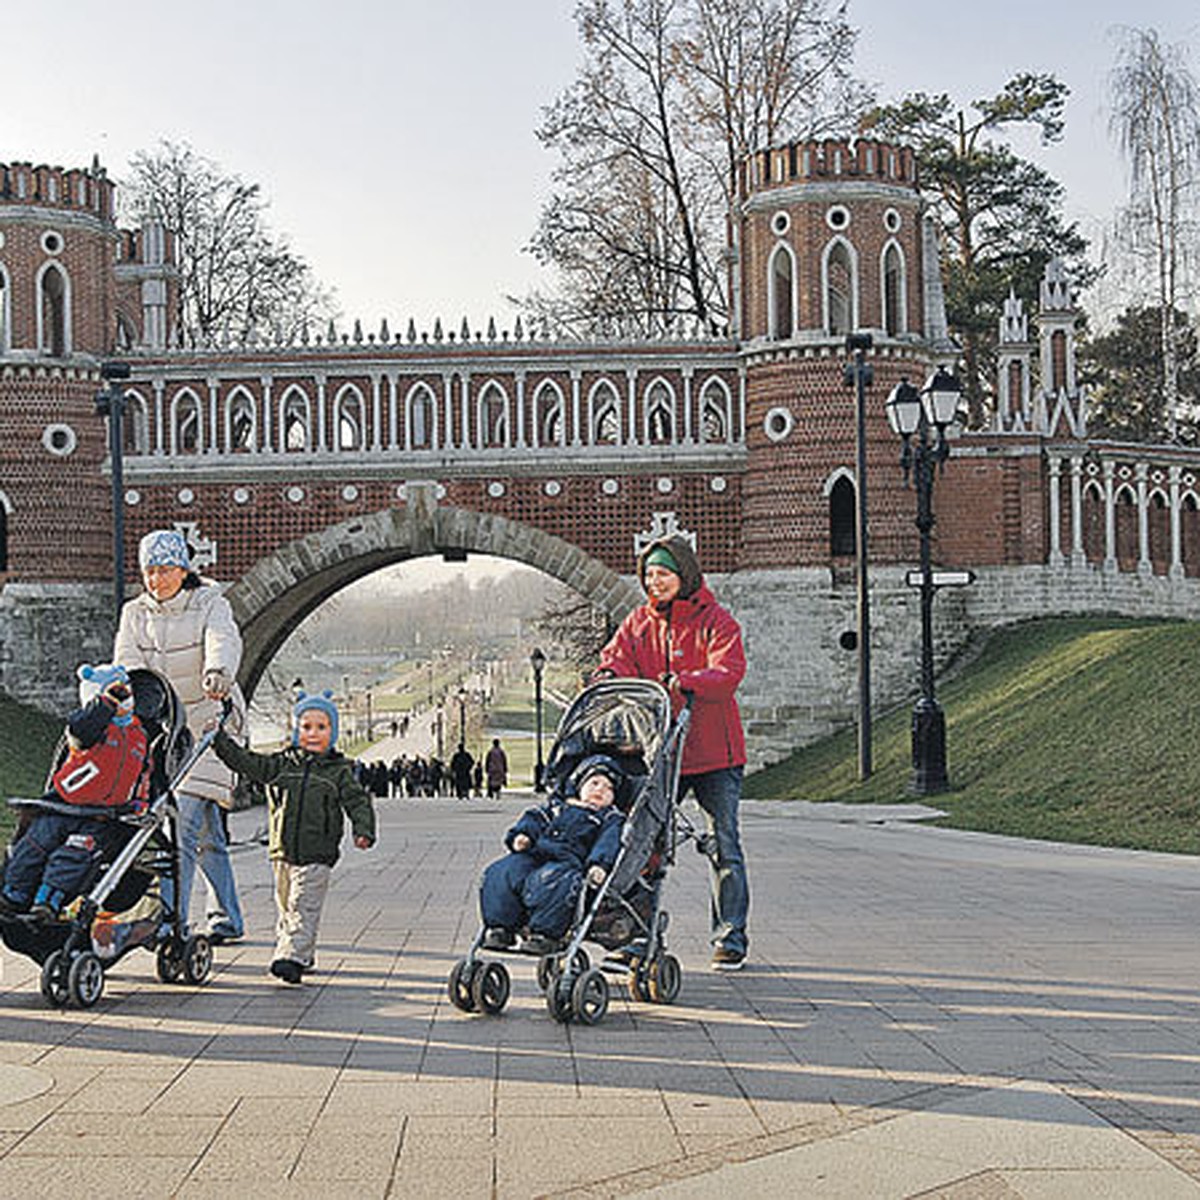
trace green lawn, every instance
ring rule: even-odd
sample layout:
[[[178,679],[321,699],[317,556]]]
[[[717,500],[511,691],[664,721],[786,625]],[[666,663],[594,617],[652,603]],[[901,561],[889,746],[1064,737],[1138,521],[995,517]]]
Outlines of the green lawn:
[[[0,696],[0,800],[13,796],[37,796],[42,794],[51,757],[62,733],[63,721]],[[6,841],[12,826],[11,811],[5,802],[0,808],[0,842]]]
[[[1200,764],[1196,752],[1200,731],[1200,711],[1190,694],[1200,668],[1200,623],[1144,622],[1097,618],[1029,622],[995,633],[979,658],[938,692],[946,714],[950,791],[930,800],[949,814],[941,823],[958,828],[1056,840],[1200,854]],[[875,719],[872,779],[858,782],[855,732],[850,730],[806,749],[747,779],[747,796],[852,802],[894,802],[911,798],[911,708],[907,706]]]

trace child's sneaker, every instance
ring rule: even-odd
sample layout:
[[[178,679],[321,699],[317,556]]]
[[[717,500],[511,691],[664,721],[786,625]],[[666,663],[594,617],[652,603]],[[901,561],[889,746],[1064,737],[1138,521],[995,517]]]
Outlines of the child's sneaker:
[[[489,950],[501,950],[510,948],[515,944],[516,936],[512,930],[502,927],[493,927],[486,930],[482,943],[482,948]]]
[[[289,959],[275,959],[270,965],[269,970],[272,975],[289,984],[300,984],[302,975],[302,968],[300,963]]]

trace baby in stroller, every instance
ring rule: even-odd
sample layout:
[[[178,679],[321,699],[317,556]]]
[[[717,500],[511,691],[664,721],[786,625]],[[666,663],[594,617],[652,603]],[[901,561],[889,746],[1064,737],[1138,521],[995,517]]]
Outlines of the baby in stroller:
[[[487,866],[481,883],[480,906],[485,932],[482,947],[499,951],[515,946],[519,929],[528,929],[521,950],[537,955],[556,952],[573,918],[584,879],[595,888],[603,883],[618,856],[623,815],[615,805],[626,778],[613,758],[598,754],[586,758],[547,805],[526,810],[504,839],[511,853]]]
[[[63,762],[54,772],[44,799],[60,806],[35,813],[10,851],[0,890],[0,917],[29,913],[32,918],[55,921],[65,903],[84,890],[96,861],[117,851],[130,834],[129,827],[111,819],[108,810],[135,802],[145,803],[149,788],[147,732],[134,711],[134,696],[125,667],[116,664],[79,667],[81,707],[70,714],[66,723],[67,752]]]

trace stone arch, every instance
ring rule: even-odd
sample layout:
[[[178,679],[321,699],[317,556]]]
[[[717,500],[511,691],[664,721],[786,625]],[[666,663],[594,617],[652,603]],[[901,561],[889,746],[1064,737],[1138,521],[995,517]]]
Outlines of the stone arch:
[[[642,599],[635,585],[569,542],[531,526],[491,514],[483,514],[435,503],[433,485],[409,485],[407,504],[347,520],[284,545],[261,558],[226,593],[243,634],[244,652],[240,680],[247,695],[251,695],[273,656],[296,626],[323,602],[359,578],[388,565],[433,554],[473,552],[511,559],[537,568],[583,594],[616,623]]]

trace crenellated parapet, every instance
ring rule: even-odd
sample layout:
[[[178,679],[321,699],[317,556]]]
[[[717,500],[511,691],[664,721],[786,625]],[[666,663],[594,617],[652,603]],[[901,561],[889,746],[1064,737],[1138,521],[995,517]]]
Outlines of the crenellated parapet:
[[[0,209],[7,205],[33,206],[87,214],[109,225],[115,221],[115,184],[107,176],[107,172],[94,160],[92,167],[67,169],[58,166],[36,165],[26,162],[0,164]]]
[[[763,150],[748,156],[743,165],[742,194],[746,195],[775,187],[830,180],[875,182],[916,189],[918,178],[916,155],[910,147],[867,139],[826,139],[799,141]]]

